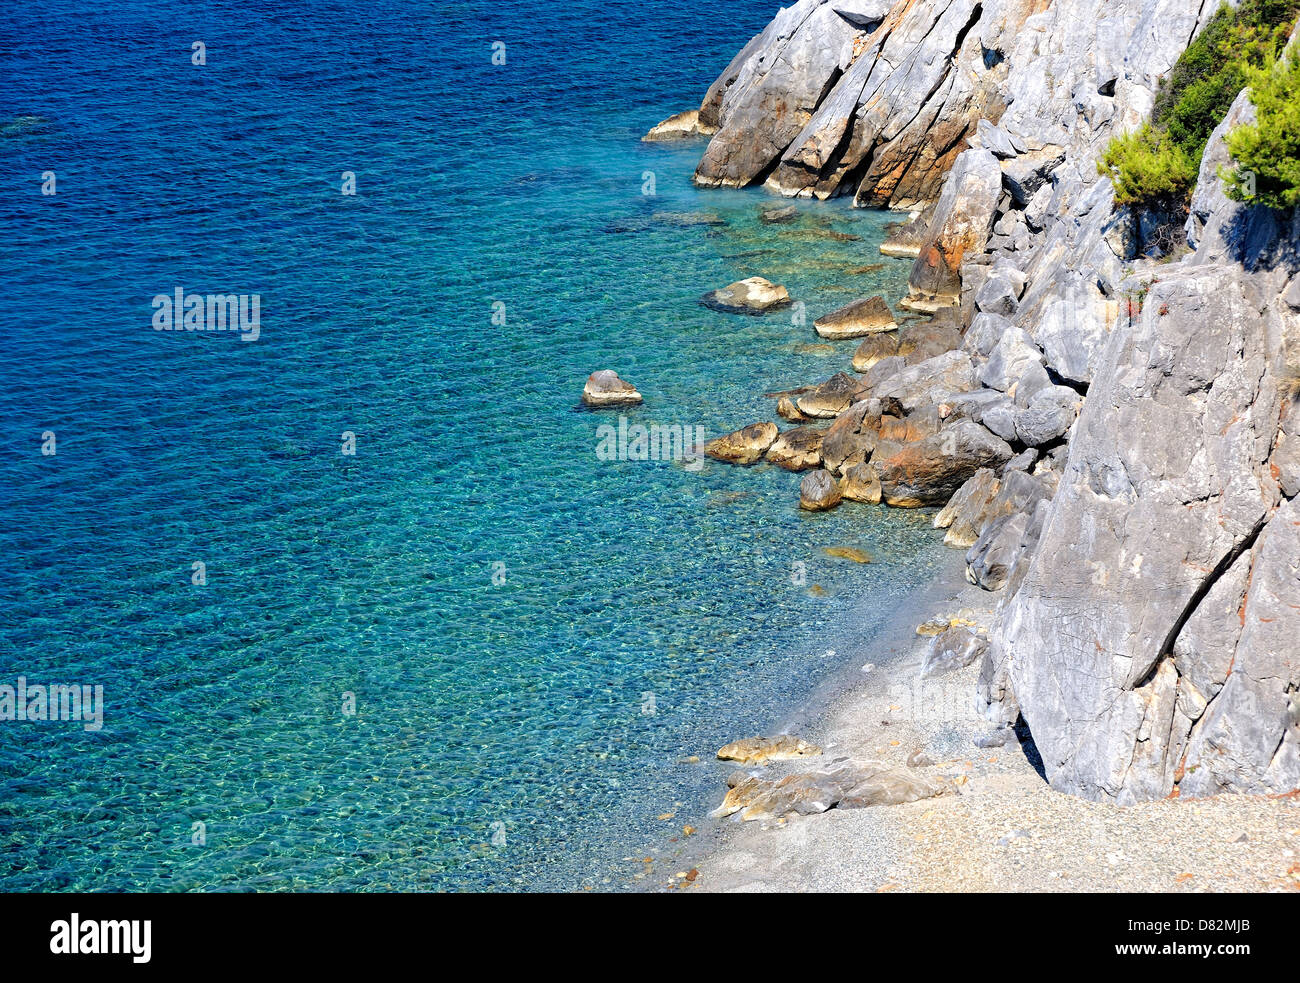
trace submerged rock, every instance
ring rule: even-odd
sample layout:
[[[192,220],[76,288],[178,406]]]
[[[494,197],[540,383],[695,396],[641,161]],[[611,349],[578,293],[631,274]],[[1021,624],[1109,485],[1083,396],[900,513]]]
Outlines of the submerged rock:
[[[867,564],[872,562],[872,557],[867,551],[854,547],[826,547],[822,551],[832,557],[847,559],[860,564]]]
[[[777,438],[779,433],[777,426],[769,421],[750,425],[737,431],[710,441],[704,445],[704,455],[718,460],[740,465],[750,465],[760,460]]]
[[[843,339],[857,338],[876,333],[897,331],[898,326],[893,315],[883,297],[875,296],[870,298],[861,299],[817,319],[814,323],[815,330],[822,338]]]
[[[588,377],[582,395],[582,402],[591,407],[625,406],[639,404],[643,401],[641,394],[630,384],[623,380],[612,370],[599,370]]]
[[[699,299],[702,306],[728,313],[761,314],[791,305],[790,295],[784,286],[774,284],[764,278],[755,276],[746,279],[706,294]]]
[[[786,224],[794,221],[798,216],[798,208],[792,205],[776,208],[765,208],[760,211],[759,220],[765,224]]]

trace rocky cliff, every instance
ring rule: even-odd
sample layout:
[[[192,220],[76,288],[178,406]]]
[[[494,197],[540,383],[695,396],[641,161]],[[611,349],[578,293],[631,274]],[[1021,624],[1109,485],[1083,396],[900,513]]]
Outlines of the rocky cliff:
[[[1300,473],[1300,219],[1227,201],[1216,172],[1227,159],[1222,135],[1251,112],[1243,93],[1207,148],[1186,228],[1191,251],[1177,262],[1139,259],[1151,231],[1147,220],[1115,209],[1110,181],[1097,176],[1096,160],[1109,137],[1148,118],[1158,85],[1215,7],[1197,0],[799,0],[747,45],[710,89],[698,113],[698,132],[713,134],[695,175],[702,186],[762,184],[787,196],[853,194],[856,203],[916,210],[892,250],[916,256],[904,307],[940,315],[931,326],[903,329],[899,353],[921,332],[925,357],[872,356],[849,405],[826,432],[816,464],[860,487],[878,481],[883,501],[904,506],[952,500],[939,518],[953,544],[968,548],[968,577],[1003,596],[980,675],[979,702],[991,720],[1027,722],[1054,787],[1088,797],[1126,802],[1178,794],[1286,792],[1300,785]]]

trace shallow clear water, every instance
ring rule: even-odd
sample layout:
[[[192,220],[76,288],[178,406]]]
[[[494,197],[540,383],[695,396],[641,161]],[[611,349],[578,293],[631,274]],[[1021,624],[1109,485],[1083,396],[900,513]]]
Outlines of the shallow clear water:
[[[887,216],[810,202],[792,227],[758,223],[764,192],[696,192],[688,179],[702,147],[641,144],[646,127],[696,102],[711,79],[773,12],[769,3],[737,2],[714,24],[689,3],[583,4],[318,7],[291,16],[272,4],[112,5],[10,12],[13,47],[0,54],[0,268],[9,350],[0,371],[0,681],[103,684],[106,722],[97,734],[69,722],[0,722],[0,887],[9,890],[430,889],[622,887],[628,850],[666,835],[661,812],[698,825],[722,789],[712,749],[771,726],[938,568],[940,547],[925,515],[851,504],[817,517],[797,511],[798,476],[774,469],[597,459],[597,427],[619,413],[583,411],[577,400],[587,373],[611,366],[646,394],[629,421],[702,427],[708,437],[772,415],[763,395],[846,369],[853,344],[820,344],[811,318],[863,294],[899,294],[907,266],[876,251]],[[261,339],[152,331],[152,296],[176,289],[261,295]],[[754,273],[782,282],[807,306],[808,322],[722,315],[697,306],[702,292]],[[868,567],[824,555],[833,545],[865,546],[876,558]],[[191,40],[206,41],[208,65],[190,65]],[[40,195],[43,171],[57,172],[57,195]],[[356,173],[357,196],[340,195],[342,171]],[[507,42],[507,64],[490,64],[496,39]],[[40,454],[45,430],[57,434],[57,454]],[[206,563],[207,585],[191,584],[193,562]],[[355,456],[340,452],[345,430],[356,435]]]

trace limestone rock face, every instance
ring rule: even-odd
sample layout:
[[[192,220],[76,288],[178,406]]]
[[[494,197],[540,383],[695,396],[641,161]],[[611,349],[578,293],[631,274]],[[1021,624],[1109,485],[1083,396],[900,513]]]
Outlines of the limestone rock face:
[[[778,437],[778,427],[769,421],[750,425],[735,432],[712,440],[705,444],[704,451],[706,456],[733,464],[748,465],[758,462]]]
[[[626,406],[640,404],[643,400],[641,394],[630,384],[621,379],[614,370],[599,370],[588,377],[583,389],[582,400],[587,406],[594,407]]]
[[[878,333],[896,331],[898,326],[888,305],[882,297],[877,296],[856,301],[814,321],[814,327],[819,336],[830,339],[857,338]]]
[[[695,181],[702,186],[745,187],[766,171],[807,124],[823,96],[852,56],[852,40],[858,29],[823,0],[801,0],[780,11],[766,29],[741,52],[707,94],[699,115],[704,124],[719,126],[696,170]]]
[[[790,295],[784,286],[774,284],[762,277],[751,277],[706,294],[700,298],[700,304],[710,308],[728,313],[761,314],[791,305]]]
[[[1033,732],[1053,786],[1090,797],[1130,801],[1167,795],[1179,776],[1186,780],[1183,749],[1197,750],[1212,781],[1192,772],[1191,788],[1260,789],[1270,780],[1300,782],[1300,767],[1289,772],[1286,755],[1263,762],[1257,746],[1269,740],[1279,749],[1288,741],[1287,680],[1295,679],[1296,646],[1269,635],[1274,629],[1249,611],[1276,607],[1279,595],[1296,596],[1295,555],[1283,564],[1268,547],[1292,536],[1269,463],[1281,402],[1277,376],[1284,325],[1277,309],[1238,266],[1166,270],[1137,319],[1116,329],[1109,343],[1077,425],[1061,485],[1046,514],[1039,546],[993,637],[991,659]],[[1225,693],[1223,653],[1213,648],[1177,655],[1184,619],[1196,613],[1226,567],[1244,561],[1253,566],[1244,624],[1224,627],[1236,640],[1233,688]],[[1273,714],[1249,718],[1232,700],[1248,692]],[[1215,722],[1233,719],[1231,734]],[[1217,771],[1206,754],[1213,746]]]
[[[930,232],[919,253],[909,278],[908,306],[921,310],[933,310],[958,303],[961,297],[961,265],[967,255],[983,251],[991,235],[998,204],[1002,194],[1002,174],[997,160],[990,151],[972,148],[958,157],[951,175],[937,204]]]

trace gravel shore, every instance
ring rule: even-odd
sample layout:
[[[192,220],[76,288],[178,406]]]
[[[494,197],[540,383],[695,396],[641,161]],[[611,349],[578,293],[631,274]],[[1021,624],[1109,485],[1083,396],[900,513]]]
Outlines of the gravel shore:
[[[867,645],[868,669],[824,694],[781,729],[821,744],[823,758],[750,770],[752,774],[783,774],[823,766],[839,758],[870,759],[906,770],[908,757],[919,751],[935,763],[919,769],[951,786],[952,794],[902,805],[832,810],[813,816],[741,822],[738,815],[722,820],[699,841],[708,851],[689,860],[693,877],[657,881],[662,888],[727,892],[966,892],[1271,892],[1300,890],[1300,797],[1221,796],[1207,799],[1172,799],[1123,807],[1083,800],[1053,791],[1042,778],[1032,742],[982,749],[974,743],[993,729],[974,712],[975,666],[922,681],[918,674],[931,639],[915,634],[916,624],[957,615],[987,625],[997,597],[951,579],[910,611],[911,617]],[[718,761],[720,802],[726,790],[722,780],[732,769]]]

